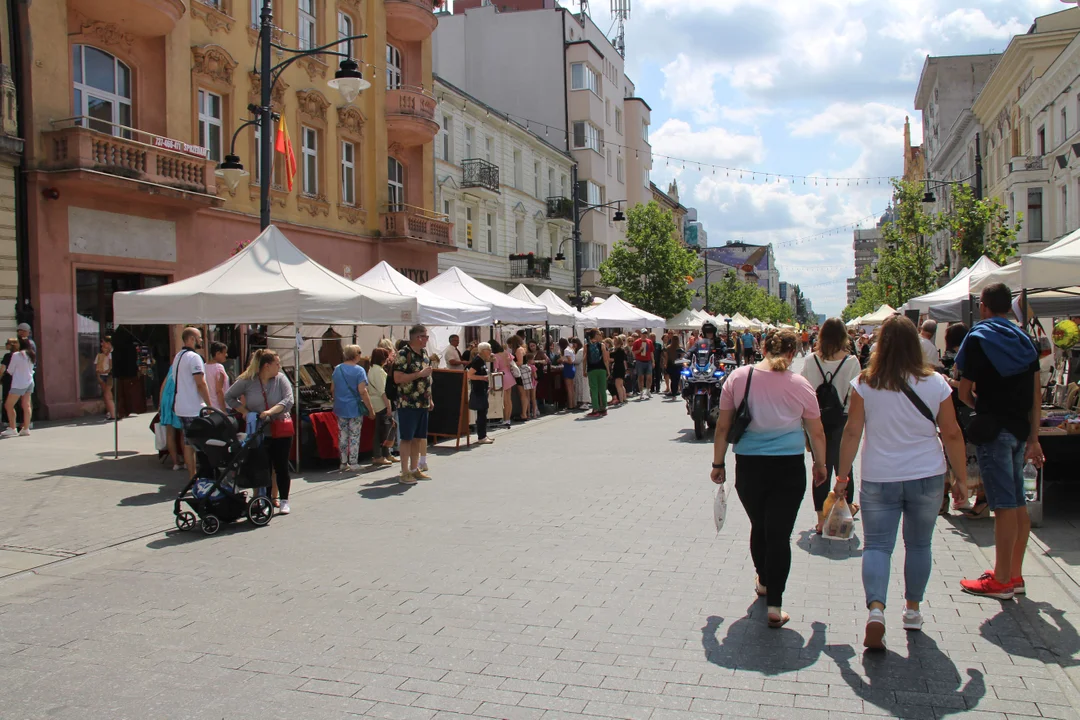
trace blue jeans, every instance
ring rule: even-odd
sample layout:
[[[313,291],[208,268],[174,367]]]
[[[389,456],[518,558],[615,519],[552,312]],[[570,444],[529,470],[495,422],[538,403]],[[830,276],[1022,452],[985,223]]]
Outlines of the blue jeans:
[[[897,530],[903,516],[903,536],[905,548],[905,600],[922,602],[931,571],[931,546],[934,528],[944,492],[944,474],[914,480],[882,483],[863,480],[860,489],[860,499],[865,539],[862,561],[862,575],[867,607],[873,602],[886,603],[890,574],[892,553],[895,546]]]
[[[991,510],[1020,508],[1026,505],[1023,483],[1023,473],[1026,442],[1014,436],[1010,431],[1002,429],[994,441],[976,446],[976,454],[988,505]]]

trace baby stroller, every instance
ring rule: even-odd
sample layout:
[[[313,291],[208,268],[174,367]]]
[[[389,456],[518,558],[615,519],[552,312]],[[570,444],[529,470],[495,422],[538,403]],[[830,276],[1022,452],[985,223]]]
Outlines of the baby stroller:
[[[193,480],[180,492],[174,503],[174,512],[177,528],[183,531],[193,530],[198,517],[205,535],[215,535],[223,524],[233,522],[245,516],[256,526],[265,526],[273,518],[274,508],[265,491],[269,483],[269,468],[264,454],[256,451],[264,423],[260,421],[254,433],[245,437],[240,436],[236,419],[214,408],[203,408],[185,434],[196,450],[199,458],[198,469]],[[242,488],[255,489],[253,498]],[[181,510],[182,502],[191,509]]]

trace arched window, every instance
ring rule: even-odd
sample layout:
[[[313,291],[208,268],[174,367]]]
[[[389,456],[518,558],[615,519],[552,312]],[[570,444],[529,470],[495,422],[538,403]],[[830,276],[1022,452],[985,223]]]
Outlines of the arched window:
[[[131,132],[122,128],[132,127],[132,84],[130,68],[112,55],[91,46],[75,45],[72,50],[72,71],[74,95],[74,113],[83,119],[80,124],[102,132],[130,138]]]
[[[388,157],[388,202],[391,212],[399,212],[405,210],[404,170],[402,164],[393,157]]]
[[[398,49],[387,43],[386,50],[386,59],[387,89],[395,89],[401,87],[402,83],[402,60],[401,53]]]

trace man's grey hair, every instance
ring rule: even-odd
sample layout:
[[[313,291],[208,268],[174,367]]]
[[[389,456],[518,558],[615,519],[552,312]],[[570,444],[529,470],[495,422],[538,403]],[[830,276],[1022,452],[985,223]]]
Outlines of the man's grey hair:
[[[487,342],[482,342],[477,345],[476,350],[478,354],[486,350],[489,351],[491,350],[491,345]]]
[[[422,334],[426,333],[427,330],[425,326],[417,324],[411,327],[409,331],[409,336],[410,340],[411,340]]]
[[[921,328],[922,331],[932,336],[936,334],[937,326],[937,321],[929,319],[922,323]]]

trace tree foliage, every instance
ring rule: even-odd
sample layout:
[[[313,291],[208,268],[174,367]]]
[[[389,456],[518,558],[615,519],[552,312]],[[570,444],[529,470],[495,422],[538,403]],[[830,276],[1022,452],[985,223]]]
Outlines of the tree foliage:
[[[756,283],[739,281],[736,271],[732,270],[727,273],[722,281],[709,285],[709,298],[707,310],[717,315],[732,316],[736,313],[740,313],[749,318],[755,318],[772,323],[791,323],[794,318],[794,311],[788,303],[770,295]]]
[[[1018,212],[1015,224],[1010,224],[1007,209],[997,198],[976,199],[970,185],[962,184],[952,194],[951,212],[940,214],[936,219],[937,227],[950,233],[952,249],[959,255],[960,265],[968,268],[984,255],[999,265],[1004,265],[1016,252],[1016,236],[1022,226],[1023,214]]]
[[[689,306],[694,294],[687,281],[701,272],[701,262],[677,240],[675,223],[670,212],[661,208],[656,201],[637,205],[627,212],[627,225],[626,240],[616,242],[609,257],[600,266],[601,283],[617,288],[621,297],[637,307],[665,318],[674,316]]]

